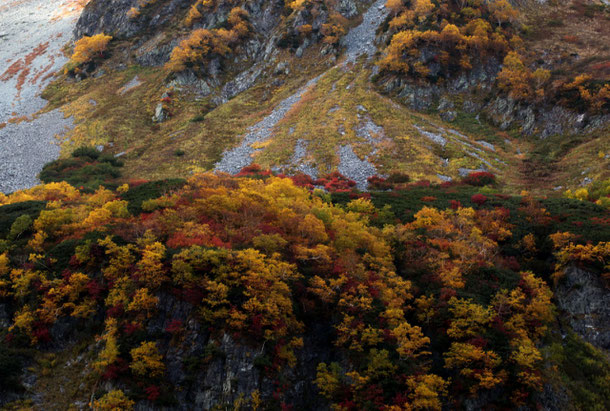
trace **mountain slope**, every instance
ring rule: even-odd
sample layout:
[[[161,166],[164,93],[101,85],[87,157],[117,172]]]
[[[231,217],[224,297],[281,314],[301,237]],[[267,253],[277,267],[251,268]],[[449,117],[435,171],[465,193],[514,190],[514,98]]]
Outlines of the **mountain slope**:
[[[296,9],[287,17],[278,12],[278,4],[263,2],[246,6],[254,32],[244,45],[238,45],[233,59],[214,59],[209,67],[221,65],[223,69],[201,79],[189,71],[167,77],[164,70],[135,66],[125,71],[125,63],[161,64],[169,58],[174,32],[180,29],[186,11],[183,3],[155,3],[134,19],[96,19],[106,3],[93,1],[83,16],[77,32],[90,34],[103,30],[131,40],[119,40],[109,61],[105,62],[101,79],[90,78],[74,84],[67,78],[45,92],[52,105],[75,117],[77,125],[63,151],[67,154],[79,144],[103,144],[109,152],[124,155],[126,175],[136,178],[182,176],[189,172],[216,169],[225,151],[232,150],[242,157],[232,165],[221,164],[220,169],[235,172],[253,160],[276,170],[303,170],[321,175],[339,167],[363,186],[365,178],[375,173],[407,172],[417,179],[444,180],[461,176],[471,170],[490,170],[509,185],[548,192],[557,185],[572,187],[582,183],[581,170],[590,180],[607,178],[607,156],[588,168],[573,167],[576,154],[583,162],[607,152],[607,117],[585,116],[567,111],[547,111],[503,97],[494,100],[493,82],[497,67],[489,74],[477,69],[467,78],[468,84],[487,84],[488,91],[479,94],[460,77],[449,88],[396,82],[396,77],[371,78],[377,57],[355,61],[360,53],[372,54],[384,35],[375,37],[387,11],[381,1],[370,6],[362,24],[359,16],[345,22],[348,34],[334,45],[296,39],[292,51],[275,47],[295,27],[302,27],[309,15]],[[265,127],[254,148],[240,146],[251,127]],[[221,5],[200,24],[212,28],[230,9]],[[419,110],[426,108],[431,117],[392,102],[380,93],[388,90],[399,101]],[[161,124],[149,121],[157,109],[172,115]],[[370,126],[384,137],[370,139],[362,130]],[[308,83],[310,87],[301,100],[291,96]],[[117,93],[137,76],[139,87]],[[115,15],[121,16],[131,3],[123,1]],[[322,14],[313,22],[321,27],[329,16]],[[361,176],[349,167],[367,169]],[[530,178],[534,170],[539,170],[535,182]],[[132,49],[132,57],[118,50]],[[518,125],[527,120],[526,132]],[[168,94],[165,104],[158,101]],[[343,81],[345,90],[336,86]]]
[[[24,397],[34,409],[48,403],[61,408],[83,408],[92,400],[96,409],[139,407],[181,409],[220,407],[326,409],[334,405],[351,409],[420,406],[431,408],[504,407],[516,402],[528,409],[585,408],[609,401],[606,383],[610,368],[600,350],[608,350],[607,310],[596,308],[596,320],[583,315],[583,302],[602,307],[607,291],[608,236],[607,209],[575,200],[544,200],[495,194],[492,187],[412,185],[400,191],[373,192],[371,199],[345,192],[330,194],[299,188],[289,179],[265,176],[235,177],[200,174],[188,180],[138,184],[86,194],[63,182],[41,186],[0,199],[0,305],[2,385],[0,402]],[[20,370],[31,363],[32,374],[24,379]],[[552,297],[566,314],[555,314]],[[583,361],[575,372],[573,362],[578,356]],[[20,381],[28,382],[20,393]]]
[[[606,34],[610,8],[598,1],[326,0],[90,0],[74,29],[75,42],[65,48],[72,56],[41,95],[50,102],[33,121],[6,125],[33,128],[46,138],[53,129],[47,116],[64,115],[75,125],[61,139],[61,156],[40,171],[41,184],[0,197],[0,406],[9,409],[310,409],[315,410],[518,409],[610,409],[610,314],[608,307],[610,279],[610,132]],[[13,191],[13,179],[0,180],[2,191]],[[33,158],[40,155],[28,144],[25,151]]]

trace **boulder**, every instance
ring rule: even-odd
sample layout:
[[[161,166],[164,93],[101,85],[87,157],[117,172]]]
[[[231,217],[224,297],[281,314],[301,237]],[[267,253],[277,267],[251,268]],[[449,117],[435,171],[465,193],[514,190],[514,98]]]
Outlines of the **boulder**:
[[[156,107],[154,116],[152,117],[152,121],[156,123],[161,123],[167,120],[169,116],[168,113],[167,109],[164,107],[163,103],[159,103]]]

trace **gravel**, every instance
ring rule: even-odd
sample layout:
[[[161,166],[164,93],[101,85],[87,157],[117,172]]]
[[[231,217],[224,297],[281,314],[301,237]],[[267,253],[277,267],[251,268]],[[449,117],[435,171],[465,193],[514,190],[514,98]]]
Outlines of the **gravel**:
[[[303,162],[305,156],[307,151],[308,142],[302,139],[298,139],[295,146],[295,150],[292,157],[290,161],[293,168],[297,171],[308,175],[314,179],[317,179],[318,173],[316,169],[310,165]]]
[[[292,175],[300,173],[308,175],[314,180],[318,178],[318,172],[316,168],[308,164],[303,161],[307,153],[308,142],[303,139],[298,139],[296,143],[294,152],[288,164],[285,164],[271,167],[271,170],[277,173],[282,173],[288,175]]]
[[[452,177],[443,175],[441,174],[437,174],[437,177],[443,182],[449,182],[453,181]]]
[[[257,150],[252,147],[253,143],[265,141],[271,137],[273,129],[292,107],[299,101],[306,90],[315,85],[325,73],[311,80],[294,94],[278,104],[271,114],[249,129],[239,146],[224,153],[221,160],[215,165],[215,171],[234,174],[238,172],[244,167],[252,163],[252,156]],[[376,52],[375,37],[377,28],[385,19],[389,12],[385,7],[386,0],[376,0],[363,15],[362,23],[348,32],[342,40],[342,44],[345,48],[345,58],[341,64],[343,66],[351,62],[355,62],[358,57],[365,54],[371,59]],[[359,189],[364,190],[367,186],[367,178],[376,174],[376,168],[366,159],[360,160],[349,144],[339,147],[340,164],[339,171],[347,177],[355,180]],[[317,175],[316,169],[301,163],[306,151],[305,143],[300,139],[295,148],[295,152],[291,161],[293,167],[300,171],[313,176]],[[360,131],[367,141],[371,142],[375,140],[371,134],[383,135],[383,129],[368,121]]]
[[[467,136],[457,131],[452,129],[448,129],[449,132],[463,139],[470,139]]]
[[[471,149],[482,153],[483,151],[482,149],[471,144],[465,141],[459,139],[455,139],[454,141],[455,143],[460,145],[464,148],[465,147],[467,147]]]
[[[466,151],[467,154],[474,158],[475,158],[483,163],[490,168],[494,168],[492,164],[477,154],[478,153],[470,152]]]
[[[385,135],[383,127],[376,124],[367,116],[366,121],[355,129],[356,135],[363,138],[368,142],[372,144],[378,143]]]
[[[427,131],[420,127],[416,125],[413,126],[418,130],[420,134],[426,137],[432,141],[444,147],[447,143],[447,140],[440,134]]]
[[[348,32],[341,40],[341,44],[346,47],[344,63],[355,62],[360,55],[367,54],[369,59],[373,57],[377,50],[375,43],[376,30],[389,14],[389,10],[384,7],[387,0],[376,0],[363,15],[363,20],[361,24]]]
[[[288,169],[294,173],[301,173],[306,174],[315,180],[318,178],[318,170],[314,167],[309,164],[305,163],[303,160],[307,154],[307,146],[309,143],[301,138],[299,138],[294,148],[294,152],[290,160],[290,165],[283,167]]]
[[[495,152],[495,146],[492,144],[483,140],[477,140],[477,143],[485,147],[490,150]]]
[[[9,193],[14,191],[31,187],[38,184],[37,174],[45,164],[56,159],[60,153],[58,142],[54,137],[63,133],[73,126],[71,118],[66,119],[61,111],[54,110],[39,116],[32,121],[25,121],[19,124],[9,124],[0,131],[0,175],[0,192]]]
[[[339,172],[345,176],[355,181],[358,189],[363,191],[367,189],[368,185],[368,178],[378,174],[375,166],[368,160],[370,156],[366,156],[364,159],[360,159],[354,152],[352,147],[348,144],[340,147],[339,154],[340,160],[340,164],[338,168]],[[374,123],[371,118],[367,115],[363,122],[355,129],[356,135],[366,140],[374,148],[369,155],[375,155],[378,150],[375,146],[384,139],[385,135],[384,128]]]
[[[12,118],[30,117],[25,121],[10,123],[0,130],[0,191],[7,192],[30,187],[38,183],[36,176],[45,163],[58,157],[59,149],[54,135],[64,133],[72,124],[71,119],[64,119],[60,112],[50,112],[31,119],[33,115],[45,107],[46,101],[40,97],[40,93],[52,80],[52,74],[58,71],[68,61],[62,51],[63,45],[71,39],[73,29],[80,13],[80,6],[73,0],[5,0],[0,3],[0,85],[0,124],[6,123]]]
[[[250,128],[248,133],[244,137],[241,144],[233,149],[225,152],[222,158],[215,166],[215,171],[236,174],[244,167],[252,164],[252,155],[257,151],[251,146],[257,142],[263,142],[270,138],[274,128],[285,116],[288,112],[301,98],[308,89],[316,84],[322,75],[311,80],[294,94],[280,102],[268,116]]]
[[[358,189],[363,191],[367,189],[368,185],[367,179],[377,174],[376,168],[367,159],[361,160],[354,152],[352,146],[348,144],[340,147],[339,150],[340,163],[338,167],[339,172],[346,177],[355,181]]]

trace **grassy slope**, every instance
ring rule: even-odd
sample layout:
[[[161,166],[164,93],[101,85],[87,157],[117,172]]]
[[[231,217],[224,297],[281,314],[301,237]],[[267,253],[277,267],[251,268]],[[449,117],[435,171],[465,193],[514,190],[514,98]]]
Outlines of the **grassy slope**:
[[[112,152],[126,152],[124,174],[131,178],[158,178],[184,176],[193,171],[209,170],[220,157],[223,150],[236,144],[247,128],[266,116],[277,103],[291,94],[306,81],[323,71],[328,65],[313,65],[306,58],[292,61],[292,72],[300,76],[288,75],[281,86],[274,86],[264,79],[258,85],[210,111],[209,99],[198,100],[177,91],[170,106],[172,118],[156,127],[150,119],[163,90],[164,73],[157,69],[133,67],[123,71],[112,71],[98,79],[89,79],[76,83],[63,79],[57,81],[45,92],[53,107],[62,107],[65,113],[75,117],[77,125],[63,144],[65,156],[76,146],[113,143]],[[309,154],[321,173],[337,167],[339,161],[336,151],[340,144],[352,143],[359,157],[371,154],[372,147],[354,131],[367,116],[384,130],[386,138],[378,144],[378,152],[372,159],[382,173],[399,170],[409,173],[415,178],[437,179],[436,173],[456,177],[458,168],[478,168],[482,162],[464,153],[475,152],[496,167],[494,171],[501,175],[509,168],[497,159],[507,163],[518,162],[513,147],[504,143],[504,134],[485,126],[469,124],[470,119],[446,125],[437,117],[411,111],[375,91],[368,80],[370,73],[368,69],[345,70],[334,67],[308,92],[279,125],[275,136],[266,143],[255,160],[266,166],[286,164],[292,155],[297,138],[309,141]],[[441,134],[450,141],[444,148],[432,142],[418,132],[414,124],[428,131]],[[143,84],[122,94],[117,91],[131,80],[136,74]],[[474,137],[466,141],[474,148],[465,145],[447,129],[454,129]],[[495,153],[478,144],[476,140],[492,141],[500,152]],[[442,158],[450,159],[448,168],[442,165]],[[175,156],[177,150],[185,151],[185,156]],[[366,113],[359,111],[358,106],[366,107]]]
[[[530,63],[538,62],[553,63],[552,82],[570,79],[580,74],[591,75],[595,80],[604,81],[610,80],[610,46],[607,40],[610,36],[610,7],[602,5],[600,1],[577,0],[560,1],[552,0],[543,7],[534,2],[523,5],[525,10],[522,14],[528,29],[524,39]],[[530,186],[542,185],[546,192],[556,186],[576,187],[580,184],[585,176],[597,180],[610,178],[610,124],[595,131],[574,136],[554,135],[545,140],[531,140],[531,153],[529,157],[538,169],[533,173],[534,179],[528,178],[524,172],[524,183]]]
[[[608,157],[600,158],[598,153],[609,154],[608,127],[587,135],[571,136],[553,136],[545,140],[522,137],[517,129],[503,132],[470,114],[460,112],[455,123],[444,123],[436,113],[416,113],[378,93],[369,82],[370,71],[360,66],[350,70],[331,69],[278,126],[275,136],[260,146],[255,161],[269,167],[289,164],[298,138],[309,142],[307,158],[321,173],[335,169],[339,163],[337,151],[340,145],[350,143],[361,158],[372,153],[373,147],[354,131],[368,117],[385,131],[385,138],[376,144],[377,153],[369,158],[381,172],[402,171],[417,179],[437,180],[436,174],[457,177],[459,168],[476,169],[482,162],[468,154],[473,152],[491,164],[492,169],[513,193],[525,188],[540,194],[551,193],[556,186],[576,187],[585,176],[598,179],[608,177]],[[215,109],[209,98],[198,99],[186,93],[176,92],[169,107],[173,117],[157,126],[150,120],[165,88],[166,74],[163,69],[132,66],[119,71],[124,44],[115,44],[116,55],[104,64],[105,76],[75,82],[60,77],[44,94],[51,102],[49,109],[59,107],[68,115],[74,115],[77,125],[63,144],[63,155],[67,156],[76,145],[104,144],[111,153],[125,152],[124,179],[139,178],[155,179],[187,176],[191,172],[211,170],[224,150],[237,145],[248,127],[261,120],[280,101],[288,96],[310,79],[332,67],[329,56],[320,61],[319,47],[310,47],[302,59],[297,59],[282,50],[277,60],[290,63],[290,75],[273,76],[266,72],[254,87]],[[570,16],[563,25],[579,24],[580,10],[563,5],[544,8],[532,13],[527,23],[536,28],[527,41],[529,49],[536,50],[548,42],[549,35],[559,43],[563,32],[537,23],[561,12]],[[429,131],[442,134],[449,141],[445,148],[433,143],[418,132],[415,125]],[[136,75],[143,84],[123,94],[117,92]],[[227,78],[243,69],[243,65],[227,66]],[[582,39],[598,51],[604,47],[593,38]],[[481,140],[494,144],[498,152],[493,152],[476,142]],[[457,130],[470,138],[464,140],[446,130]],[[595,14],[595,24],[607,17]],[[559,53],[572,51],[574,44]],[[366,113],[359,111],[358,106],[366,107]],[[449,159],[448,166],[443,166],[443,159]],[[572,71],[578,67],[565,66]]]

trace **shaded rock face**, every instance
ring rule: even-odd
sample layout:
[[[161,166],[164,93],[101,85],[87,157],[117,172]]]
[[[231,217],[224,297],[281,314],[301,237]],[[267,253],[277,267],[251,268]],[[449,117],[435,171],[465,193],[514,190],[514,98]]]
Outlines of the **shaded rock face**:
[[[554,386],[549,384],[545,384],[542,390],[534,394],[537,406],[536,410],[543,411],[562,411],[575,409],[570,402],[570,398],[567,392],[561,387]],[[476,411],[488,409],[494,409],[498,398],[507,398],[511,394],[501,389],[492,389],[487,391],[483,391],[474,397],[466,399],[462,405],[464,410],[469,411]],[[529,411],[534,409],[526,406],[521,406],[514,409],[518,411]]]
[[[560,386],[556,386],[549,384],[545,384],[542,391],[536,394],[536,398],[541,410],[548,411],[563,411],[575,408],[571,404],[571,400],[565,388]]]
[[[74,32],[75,38],[97,34],[102,32],[117,37],[128,37],[136,33],[140,28],[136,21],[130,20],[126,13],[133,7],[137,7],[138,0],[92,0],[84,9],[78,22]]]
[[[584,340],[605,351],[610,353],[610,292],[601,281],[599,274],[589,272],[577,267],[568,267],[563,277],[555,292],[559,308],[567,313],[571,326]]]
[[[168,61],[172,51],[179,43],[178,39],[172,39],[168,41],[164,33],[160,33],[150,39],[144,39],[134,46],[135,50],[134,56],[137,63],[143,66],[160,66],[164,64]]]
[[[476,67],[468,73],[463,73],[456,77],[448,80],[446,85],[440,86],[433,84],[422,85],[413,83],[409,78],[400,78],[394,77],[386,78],[379,83],[383,90],[388,93],[396,93],[399,100],[414,109],[419,110],[426,110],[437,104],[448,96],[463,93],[467,94],[472,93],[480,95],[481,91],[488,92],[491,90],[497,74],[500,70],[500,66],[496,61],[492,61],[485,65],[481,65]],[[432,60],[433,55],[427,48],[422,53],[424,56],[423,60]]]
[[[7,328],[9,327],[11,322],[11,318],[6,308],[7,308],[5,304],[0,304],[0,328]]]
[[[189,0],[164,0],[142,9],[140,16],[130,19],[127,14],[132,7],[138,7],[138,0],[91,0],[84,9],[77,23],[74,33],[75,39],[101,33],[109,34],[118,39],[130,38],[136,35],[142,35],[142,37],[131,49],[135,57],[135,62],[144,66],[160,66],[168,61],[172,50],[178,43],[178,39],[168,38],[158,28],[167,24],[174,18],[183,14],[180,10],[184,10],[193,2]]]
[[[145,66],[160,66],[168,61],[172,51],[179,43],[181,39],[166,35],[163,28],[169,24],[179,24],[187,9],[193,4],[193,0],[160,0],[153,4],[142,9],[140,15],[131,19],[126,15],[130,8],[138,6],[138,0],[92,0],[85,8],[74,31],[75,38],[102,33],[109,34],[119,39],[138,37],[137,42],[130,48],[136,63]],[[275,50],[277,39],[273,33],[281,19],[283,4],[282,0],[254,0],[245,4],[245,9],[249,14],[254,33],[252,37],[237,54],[251,63],[268,59]],[[193,29],[205,28],[210,29],[224,24],[230,11],[234,6],[229,2],[221,4],[213,13],[204,13],[202,20],[194,24]],[[208,69],[208,75],[214,76],[214,70]]]
[[[239,74],[232,80],[226,83],[223,88],[220,97],[215,101],[219,104],[223,104],[233,97],[250,88],[256,81],[263,71],[262,67],[252,66],[251,68]]]
[[[282,380],[281,401],[296,410],[330,410],[327,402],[319,393],[314,381],[319,363],[343,360],[333,351],[333,330],[330,325],[318,323],[307,325],[303,338],[304,348],[295,351],[296,363],[294,367],[283,365],[280,374],[275,371],[265,372],[264,367],[271,364],[273,347],[269,344],[254,343],[245,336],[234,336],[214,330],[207,324],[199,320],[194,306],[169,294],[161,293],[159,297],[158,314],[146,322],[147,335],[157,335],[155,341],[165,360],[167,381],[171,384],[174,400],[172,405],[163,407],[164,410],[188,410],[233,409],[233,404],[240,400],[250,401],[253,392],[257,391],[263,401],[273,401],[274,394],[279,387],[277,382]],[[46,408],[40,401],[44,398],[37,392],[36,375],[24,369],[20,381],[26,391],[5,390],[0,385],[0,405],[23,398],[31,398],[38,409]],[[66,350],[78,343],[79,330],[83,326],[77,321],[68,319],[53,327],[52,333],[54,341],[51,347],[54,351]],[[83,370],[92,371],[92,363],[102,346],[97,342],[88,346],[87,353],[71,359],[70,364],[84,361]],[[160,406],[145,399],[136,403],[135,409],[141,411],[158,410]],[[108,391],[115,389],[130,389],[118,381],[106,381],[98,388]],[[176,320],[182,322],[181,331],[174,336],[164,331]],[[88,398],[81,398],[73,404],[79,409],[85,409]],[[0,304],[0,325],[7,316],[4,306]],[[103,324],[103,316],[101,312],[95,323]]]
[[[257,344],[247,343],[240,338],[225,334],[211,334],[208,326],[193,318],[194,309],[192,305],[167,294],[161,294],[159,306],[160,310],[157,316],[149,321],[147,328],[149,334],[163,335],[163,332],[173,320],[180,320],[183,324],[183,331],[179,337],[161,339],[156,342],[166,359],[168,381],[175,387],[174,395],[178,405],[168,408],[177,410],[210,409],[225,405],[232,405],[241,398],[249,401],[253,391],[258,391],[262,399],[270,400],[278,386],[274,383],[277,377],[270,378],[259,364],[264,355],[268,354],[265,344]],[[332,357],[331,328],[323,325],[312,325],[303,337],[305,347],[296,352],[297,362],[293,369],[284,365],[281,378],[288,388],[284,392],[283,401],[295,409],[310,409],[323,410],[328,409],[327,403],[319,394],[313,382],[316,376],[317,363],[337,360]],[[136,406],[136,410],[148,410],[159,409],[147,401],[141,401]]]
[[[504,130],[516,125],[520,126],[523,134],[528,135],[537,135],[542,139],[555,135],[562,134],[573,135],[594,130],[610,121],[610,115],[600,116],[602,115],[592,116],[578,113],[559,106],[547,107],[538,107],[518,102],[509,97],[498,97],[482,108],[486,115],[494,124]]]
[[[354,17],[358,14],[358,10],[356,5],[354,1],[352,0],[341,0],[340,3],[338,11],[339,11],[342,16],[349,19]]]
[[[440,86],[433,84],[415,84],[407,78],[390,77],[382,79],[378,84],[387,93],[395,94],[403,103],[416,110],[427,110],[438,107],[441,117],[446,121],[452,122],[458,114],[446,104],[448,100],[459,95],[463,101],[462,107],[455,107],[467,113],[481,113],[496,126],[503,130],[519,126],[523,135],[537,135],[542,139],[559,134],[573,135],[593,130],[609,122],[610,115],[600,116],[590,116],[578,113],[559,106],[538,106],[519,102],[509,97],[497,96],[494,90],[494,84],[501,67],[500,62],[492,61],[484,65],[477,66],[468,73],[464,73],[447,81],[446,85]],[[429,53],[424,49],[422,53],[424,61]]]
[[[168,22],[176,13],[180,9],[188,7],[192,2],[189,0],[175,0],[159,2],[152,11],[152,6],[150,12],[146,9],[136,18],[130,19],[127,14],[130,9],[138,6],[138,0],[91,0],[83,11],[74,32],[76,38],[101,33],[109,34],[117,38],[125,38],[130,37],[147,28],[155,28]]]

